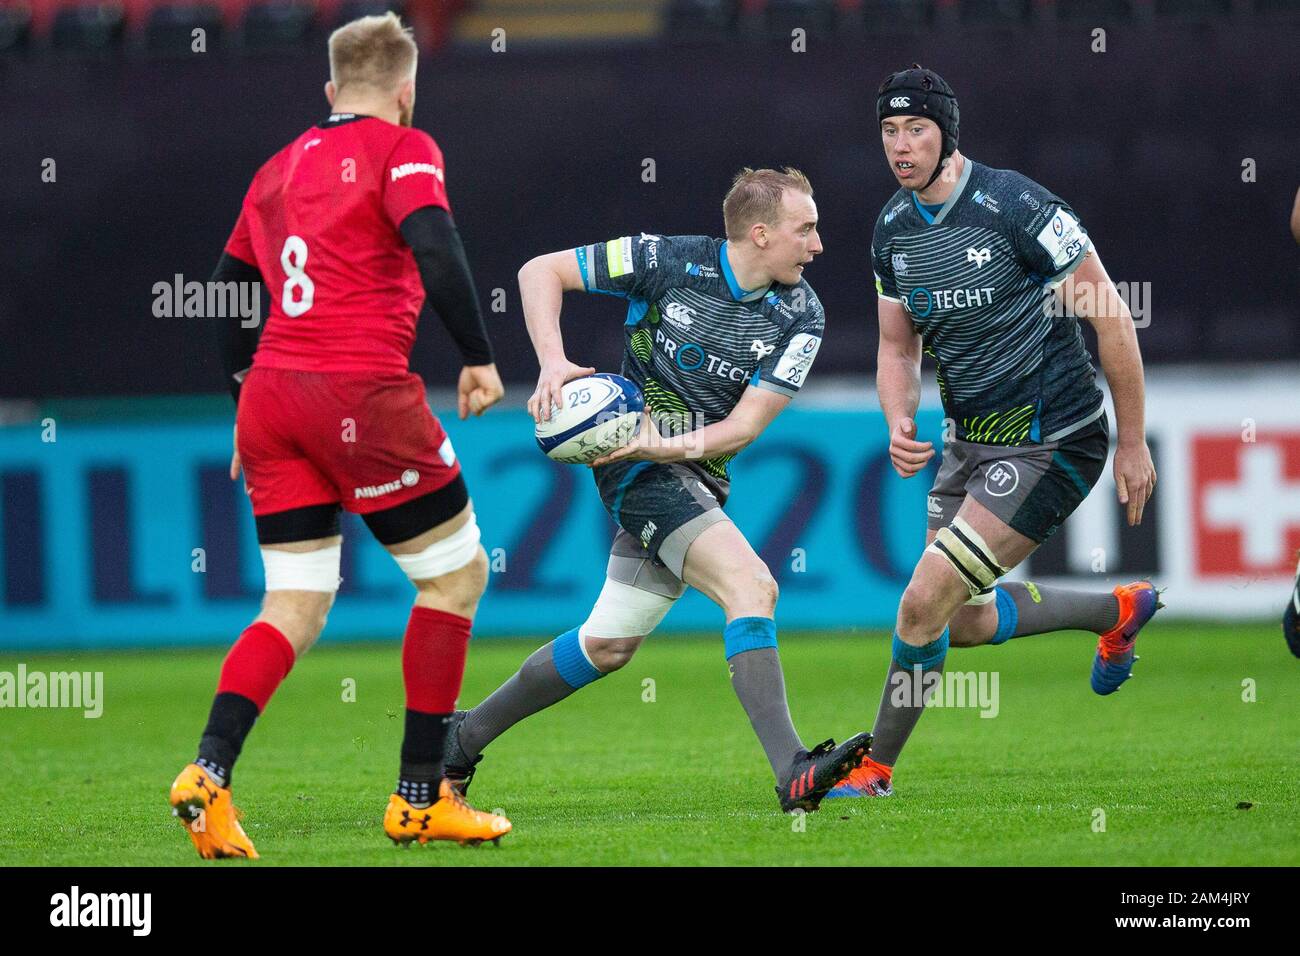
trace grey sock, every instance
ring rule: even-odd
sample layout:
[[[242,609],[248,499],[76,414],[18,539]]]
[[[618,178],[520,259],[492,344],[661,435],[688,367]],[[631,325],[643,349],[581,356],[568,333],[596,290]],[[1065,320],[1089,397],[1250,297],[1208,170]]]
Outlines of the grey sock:
[[[788,769],[796,754],[805,749],[793,726],[788,707],[783,676],[778,651],[771,646],[736,653],[728,662],[733,687],[763,748],[778,782]]]
[[[1017,637],[1061,630],[1084,630],[1099,634],[1115,626],[1119,617],[1119,599],[1111,592],[1093,592],[1038,585],[1031,582],[1005,582],[997,586],[1009,594],[1015,604],[1017,615],[1016,625],[1009,637]]]
[[[924,693],[918,693],[917,676],[912,668],[904,667],[891,658],[881,701],[873,729],[872,759],[887,766],[893,766],[916,725],[924,709]],[[940,660],[938,664],[923,671],[921,676],[931,673],[943,673],[944,660]]]
[[[474,758],[493,740],[519,721],[558,702],[576,690],[561,677],[555,665],[553,653],[554,641],[531,654],[517,672],[480,704],[468,711],[459,731],[459,743],[467,757]]]

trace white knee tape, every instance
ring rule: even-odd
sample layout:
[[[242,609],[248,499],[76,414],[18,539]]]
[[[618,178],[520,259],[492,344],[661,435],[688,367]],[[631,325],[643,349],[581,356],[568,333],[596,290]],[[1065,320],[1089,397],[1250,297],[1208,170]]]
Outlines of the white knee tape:
[[[676,600],[607,578],[601,593],[587,620],[579,629],[579,634],[584,640],[589,635],[598,638],[619,638],[647,636],[656,628]]]
[[[970,524],[958,515],[950,525],[939,529],[934,540],[926,550],[945,558],[952,565],[968,588],[972,598],[978,598],[985,589],[991,589],[998,579],[1010,570],[999,565],[986,542]]]
[[[341,544],[309,552],[292,552],[268,548],[261,548],[267,591],[288,590],[300,590],[320,592],[336,592],[340,582]]]
[[[995,600],[996,596],[994,587],[990,586],[982,589],[965,602],[966,605],[978,606],[986,604]]]
[[[406,555],[394,555],[395,561],[411,581],[433,579],[460,569],[471,562],[478,551],[481,532],[472,513],[468,522],[450,536],[435,542],[418,553]]]

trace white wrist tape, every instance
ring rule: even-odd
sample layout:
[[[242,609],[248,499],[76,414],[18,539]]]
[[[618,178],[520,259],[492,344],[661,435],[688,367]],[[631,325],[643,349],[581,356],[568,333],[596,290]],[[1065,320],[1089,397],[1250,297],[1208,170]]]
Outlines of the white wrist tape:
[[[460,569],[470,563],[478,553],[481,534],[475,516],[471,513],[468,521],[459,529],[449,536],[433,543],[418,553],[393,556],[400,569],[413,581],[433,579]]]
[[[340,582],[341,544],[336,545],[309,552],[293,552],[263,547],[261,551],[264,566],[267,591],[296,590],[323,592],[337,592]]]
[[[647,636],[655,629],[675,602],[677,598],[667,597],[608,578],[586,622],[580,627],[579,634],[584,640],[589,636],[595,639],[612,639]]]

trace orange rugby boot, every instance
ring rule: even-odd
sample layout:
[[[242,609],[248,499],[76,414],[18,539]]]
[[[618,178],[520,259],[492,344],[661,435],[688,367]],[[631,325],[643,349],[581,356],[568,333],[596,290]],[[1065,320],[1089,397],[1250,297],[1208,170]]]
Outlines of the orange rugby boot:
[[[386,835],[397,845],[408,845],[413,841],[421,844],[436,840],[454,841],[462,845],[477,845],[488,840],[498,845],[500,838],[512,830],[512,823],[503,816],[474,810],[445,777],[439,784],[439,799],[429,807],[417,809],[396,793],[392,794],[384,816],[384,828]]]
[[[192,762],[184,768],[172,784],[170,794],[172,813],[187,831],[199,854],[203,859],[236,858],[258,859],[258,854],[239,821],[242,815],[232,802],[230,789],[219,787],[207,770]]]
[[[1131,675],[1134,662],[1138,659],[1133,652],[1139,631],[1164,605],[1160,600],[1160,592],[1150,581],[1139,581],[1128,584],[1116,586],[1113,591],[1119,602],[1119,618],[1114,628],[1100,635],[1091,676],[1091,686],[1095,693],[1105,696],[1114,693]]]
[[[877,762],[869,757],[853,770],[827,794],[826,799],[871,797],[888,797],[893,795],[891,780],[893,768]]]

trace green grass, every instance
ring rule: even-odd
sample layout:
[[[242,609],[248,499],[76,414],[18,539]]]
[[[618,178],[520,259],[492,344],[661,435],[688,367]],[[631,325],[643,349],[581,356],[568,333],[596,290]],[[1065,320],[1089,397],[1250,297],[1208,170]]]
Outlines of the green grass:
[[[516,827],[499,848],[438,845],[399,850],[384,839],[378,822],[395,777],[403,701],[396,645],[320,646],[298,664],[254,730],[236,775],[235,794],[263,860],[220,865],[402,865],[837,864],[878,866],[992,864],[1261,865],[1300,864],[1300,696],[1297,663],[1273,627],[1153,625],[1142,636],[1136,679],[1110,699],[1093,696],[1087,684],[1093,641],[1079,633],[1020,639],[1002,647],[952,651],[948,669],[998,671],[1001,712],[989,720],[974,709],[933,710],[925,715],[896,772],[894,799],[832,801],[802,820],[779,814],[766,764],[729,685],[719,639],[653,638],[627,668],[515,728],[490,746],[470,795],[482,808],[505,808]],[[92,653],[0,658],[0,670],[103,670],[106,704],[97,721],[64,710],[0,710],[0,864],[203,865],[165,806],[171,777],[194,755],[222,652],[169,650],[143,653]],[[852,635],[786,634],[781,645],[795,722],[808,743],[869,728],[889,650],[883,634]],[[477,702],[506,677],[539,641],[482,641],[474,643],[462,701]],[[1244,678],[1255,680],[1257,703],[1242,702]],[[345,678],[356,680],[356,703],[341,700]],[[1092,830],[1095,809],[1105,811],[1105,833]],[[654,680],[654,702],[643,701],[645,679]]]

